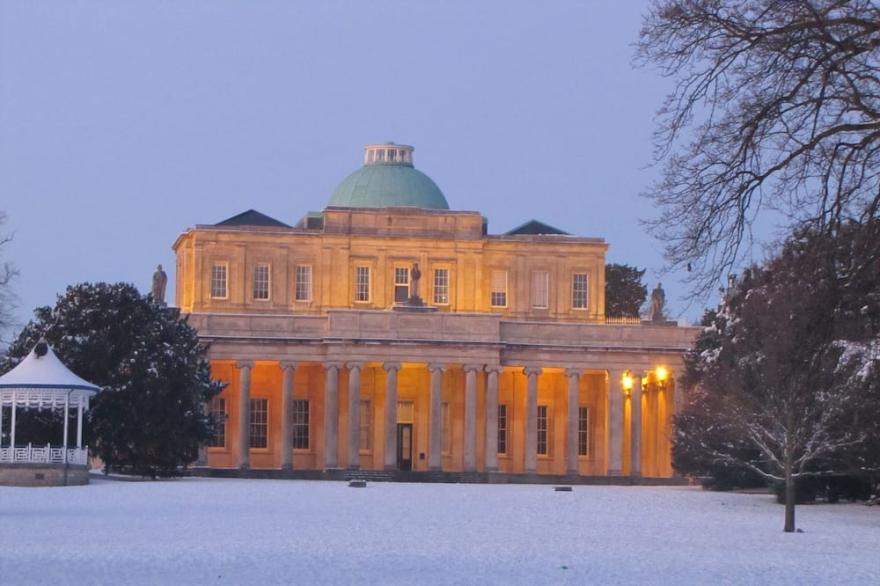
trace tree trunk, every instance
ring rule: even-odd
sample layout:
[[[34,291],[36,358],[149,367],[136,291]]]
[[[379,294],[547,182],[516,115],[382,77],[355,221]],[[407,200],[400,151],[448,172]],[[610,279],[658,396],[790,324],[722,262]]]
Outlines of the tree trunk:
[[[792,473],[791,454],[789,449],[785,459],[785,519],[784,532],[795,532],[795,502],[796,498],[795,483]]]

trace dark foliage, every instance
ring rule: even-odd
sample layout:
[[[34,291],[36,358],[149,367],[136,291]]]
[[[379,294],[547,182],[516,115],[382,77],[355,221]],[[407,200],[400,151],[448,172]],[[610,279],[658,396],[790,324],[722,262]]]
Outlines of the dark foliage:
[[[644,305],[647,295],[647,286],[641,281],[646,270],[623,264],[607,264],[605,268],[605,287],[606,299],[605,314],[609,317],[639,317],[640,308]]]
[[[41,336],[45,336],[61,360],[78,375],[103,388],[92,402],[87,429],[87,436],[91,451],[102,459],[107,469],[155,477],[174,475],[197,458],[199,445],[211,436],[211,420],[205,413],[205,405],[223,387],[210,378],[209,366],[195,332],[177,312],[142,295],[129,284],[87,284],[70,286],[53,307],[41,307],[10,347],[8,356],[0,362],[0,373],[11,369],[28,353]],[[46,435],[57,434],[61,425],[48,413],[31,412],[29,421],[25,422],[21,433],[33,435],[33,441],[42,441]]]
[[[704,330],[685,359],[686,369],[683,383],[689,394],[684,409],[675,419],[673,463],[679,471],[700,476],[730,477],[732,469],[747,470],[772,482],[784,483],[794,491],[794,482],[806,477],[846,474],[866,478],[880,466],[880,451],[875,450],[880,434],[880,283],[880,222],[844,224],[834,237],[822,231],[803,230],[785,242],[780,254],[763,266],[750,268],[727,292],[719,309],[704,316]]]

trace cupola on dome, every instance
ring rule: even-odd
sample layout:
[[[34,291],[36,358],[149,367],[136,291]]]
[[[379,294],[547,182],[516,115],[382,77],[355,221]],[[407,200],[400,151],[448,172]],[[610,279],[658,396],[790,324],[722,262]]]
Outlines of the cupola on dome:
[[[408,207],[445,210],[450,209],[446,198],[433,180],[413,166],[413,146],[390,143],[374,144],[365,146],[364,165],[344,179],[336,189],[329,201],[328,207],[379,208],[396,207]]]

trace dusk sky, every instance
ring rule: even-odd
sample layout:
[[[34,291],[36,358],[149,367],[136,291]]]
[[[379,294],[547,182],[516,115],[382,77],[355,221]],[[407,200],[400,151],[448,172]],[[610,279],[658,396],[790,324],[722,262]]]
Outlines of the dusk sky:
[[[15,235],[4,256],[21,270],[15,286],[22,323],[36,305],[50,304],[67,285],[84,281],[128,281],[147,292],[156,263],[163,263],[170,277],[168,297],[174,299],[173,242],[182,231],[198,223],[213,223],[251,208],[292,224],[309,211],[322,209],[339,181],[361,165],[364,143],[391,141],[415,145],[415,166],[436,180],[453,209],[478,210],[488,217],[490,233],[501,233],[533,217],[578,235],[604,237],[610,245],[608,260],[648,267],[647,282],[653,288],[663,264],[658,243],[644,233],[637,220],[653,215],[651,204],[638,195],[658,172],[650,167],[655,113],[669,84],[655,70],[632,68],[633,47],[647,2],[269,2],[84,2],[80,1],[0,3],[0,209],[9,215],[4,231]],[[686,307],[677,274],[662,277],[673,317],[699,318],[701,306]]]

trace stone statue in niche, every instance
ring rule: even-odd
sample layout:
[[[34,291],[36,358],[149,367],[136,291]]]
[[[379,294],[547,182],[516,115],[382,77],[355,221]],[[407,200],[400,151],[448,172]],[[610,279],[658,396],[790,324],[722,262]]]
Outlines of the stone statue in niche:
[[[655,322],[662,321],[666,321],[666,318],[664,314],[665,308],[665,293],[660,282],[652,292],[651,295],[650,320]]]
[[[167,282],[167,274],[163,271],[161,263],[159,264],[153,276],[151,293],[153,298],[156,302],[164,304],[165,302],[165,293]]]

